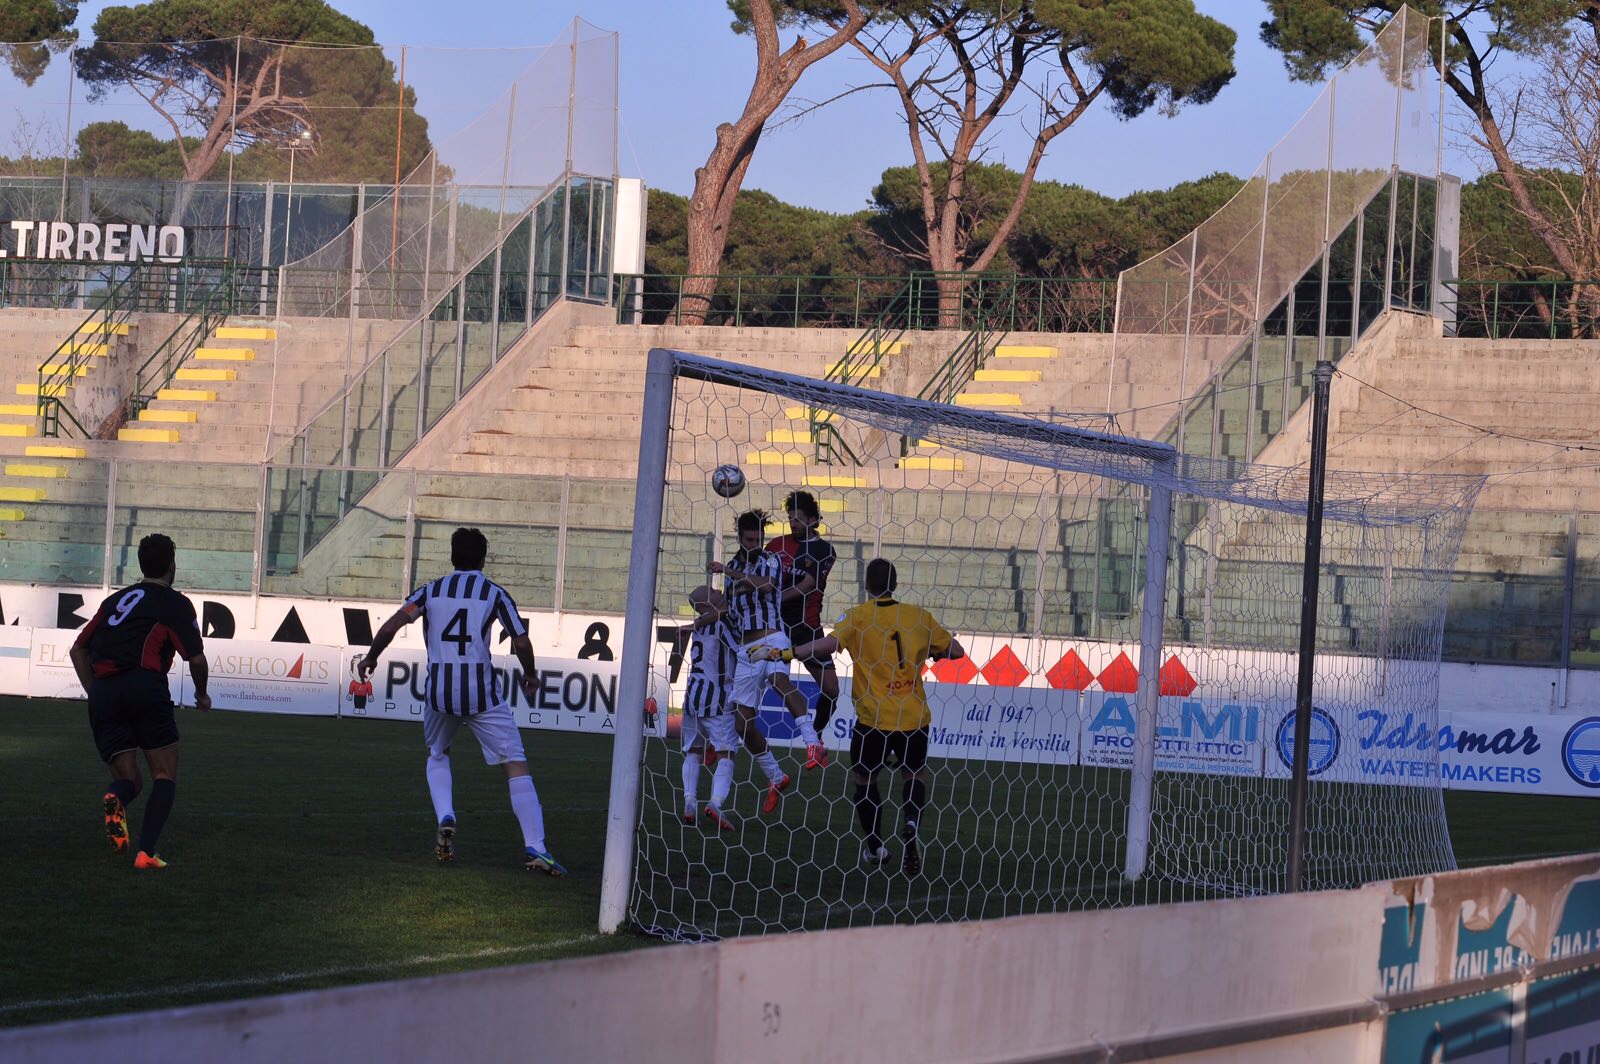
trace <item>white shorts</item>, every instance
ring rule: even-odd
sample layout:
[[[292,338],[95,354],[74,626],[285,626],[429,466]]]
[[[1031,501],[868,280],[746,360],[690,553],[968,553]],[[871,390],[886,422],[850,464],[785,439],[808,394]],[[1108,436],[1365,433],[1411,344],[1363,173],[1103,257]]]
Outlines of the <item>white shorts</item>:
[[[466,727],[479,742],[486,764],[494,765],[527,760],[519,730],[509,705],[503,703],[476,715],[463,717],[427,709],[423,714],[424,738],[430,754],[436,757],[443,757],[450,748],[459,729]]]
[[[697,750],[702,746],[702,739],[708,740],[715,750],[729,754],[734,753],[740,745],[737,734],[735,717],[731,708],[725,712],[715,716],[699,717],[689,714],[684,714],[681,735],[682,749],[686,752]]]
[[[782,661],[751,661],[747,655],[752,648],[759,646],[780,649],[788,649],[792,646],[787,634],[775,632],[752,643],[741,645],[737,661],[734,680],[728,700],[730,704],[754,709],[759,707],[767,686],[775,675],[788,675],[789,664]]]

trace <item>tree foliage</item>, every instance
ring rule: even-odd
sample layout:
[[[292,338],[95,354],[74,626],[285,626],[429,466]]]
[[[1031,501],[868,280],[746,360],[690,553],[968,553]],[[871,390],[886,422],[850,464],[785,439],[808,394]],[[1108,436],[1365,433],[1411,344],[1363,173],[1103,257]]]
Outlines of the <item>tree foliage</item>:
[[[1215,174],[1165,190],[1141,191],[1116,199],[1074,185],[1045,180],[1037,182],[1017,225],[995,255],[995,267],[1028,276],[1065,277],[1110,277],[1180,238],[1235,193],[1242,181],[1228,174]],[[927,266],[918,252],[901,240],[902,229],[919,225],[915,169],[903,167],[888,169],[873,192],[871,209],[847,213],[832,213],[789,205],[763,191],[743,191],[733,211],[725,272],[745,275],[896,276]],[[647,273],[686,273],[687,199],[653,190],[647,222]],[[985,215],[974,220],[980,232],[992,236],[1005,199],[1019,184],[1020,173],[998,165],[980,166],[975,183],[986,192],[972,201],[988,204]]]
[[[394,67],[374,44],[372,30],[320,0],[154,0],[140,5],[104,8],[93,25],[96,43],[75,53],[76,69],[93,102],[125,89],[142,97],[170,129],[188,181],[208,178],[229,148],[243,149],[240,162],[257,177],[277,176],[288,167],[278,149],[293,138],[307,139],[313,147],[297,154],[297,175],[306,179],[393,180],[396,151],[404,173],[428,152],[426,122],[414,112],[415,93],[400,95]],[[402,109],[403,133],[396,145],[395,107]]]
[[[1233,77],[1233,30],[1198,13],[1190,0],[974,0],[929,3],[904,0],[879,9],[874,23],[854,39],[853,46],[887,79],[903,111],[917,187],[922,259],[936,271],[986,270],[994,264],[1020,220],[1041,163],[1052,141],[1073,125],[1103,95],[1116,115],[1128,119],[1159,105],[1170,114],[1183,104],[1208,102]],[[984,159],[999,131],[1020,121],[1031,137],[1030,151],[989,230],[980,222],[1000,187]],[[954,305],[954,283],[941,287],[946,307]],[[902,224],[903,237],[920,231]]]
[[[147,131],[133,129],[121,122],[103,121],[84,125],[76,135],[76,156],[70,161],[69,170],[74,175],[97,177],[176,179],[183,175],[183,157],[174,141],[159,138]],[[188,146],[192,150],[196,143],[191,139]]]
[[[0,43],[0,54],[16,78],[31,86],[45,70],[52,55],[67,49],[78,38],[73,26],[78,14],[78,0],[0,0]]]

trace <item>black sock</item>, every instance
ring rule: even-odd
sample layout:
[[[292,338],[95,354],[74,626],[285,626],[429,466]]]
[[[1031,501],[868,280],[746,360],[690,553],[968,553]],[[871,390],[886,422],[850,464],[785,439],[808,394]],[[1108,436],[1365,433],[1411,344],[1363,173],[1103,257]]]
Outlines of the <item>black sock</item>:
[[[926,786],[922,780],[913,778],[904,782],[902,792],[905,825],[903,833],[907,838],[915,836],[921,813],[926,801]]]
[[[857,818],[865,836],[868,848],[874,850],[878,849],[882,843],[879,827],[881,808],[881,799],[876,782],[869,784],[856,784],[854,795]]]
[[[825,727],[835,709],[838,697],[825,692],[819,693],[815,715],[815,726],[819,732]]]
[[[140,788],[131,780],[123,779],[113,779],[106,789],[106,793],[114,794],[126,808],[137,796]]]
[[[175,781],[159,778],[153,781],[150,798],[146,806],[141,824],[139,848],[144,853],[154,855],[156,851],[156,844],[174,804],[175,798]]]

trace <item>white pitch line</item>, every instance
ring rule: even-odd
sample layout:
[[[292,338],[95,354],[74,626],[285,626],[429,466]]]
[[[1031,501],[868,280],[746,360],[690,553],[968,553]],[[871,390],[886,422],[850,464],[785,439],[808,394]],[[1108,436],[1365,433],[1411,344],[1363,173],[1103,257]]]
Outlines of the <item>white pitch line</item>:
[[[0,1014],[45,1008],[64,1008],[82,1005],[124,1002],[154,997],[185,996],[211,991],[277,986],[314,979],[393,970],[432,964],[485,959],[537,952],[547,952],[596,941],[602,935],[595,933],[541,944],[486,948],[474,951],[433,955],[421,955],[384,962],[330,967],[304,971],[235,979],[198,981],[161,988],[32,1000],[0,1005]]]

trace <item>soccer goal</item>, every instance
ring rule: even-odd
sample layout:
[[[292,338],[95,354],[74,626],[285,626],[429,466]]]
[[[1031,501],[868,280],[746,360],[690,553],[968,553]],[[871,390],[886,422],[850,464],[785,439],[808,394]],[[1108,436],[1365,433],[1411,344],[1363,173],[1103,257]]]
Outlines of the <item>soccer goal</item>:
[[[790,930],[975,918],[1276,892],[1284,888],[1305,532],[1307,471],[1189,457],[1164,444],[1113,435],[1091,425],[949,406],[659,349],[649,354],[601,919],[681,941]],[[1449,581],[1476,478],[1328,473],[1324,511],[1304,880],[1308,887],[1336,887],[1453,867],[1434,745],[1439,653]],[[813,495],[836,558],[820,606],[824,629],[866,597],[862,582],[874,557],[895,565],[895,600],[926,608],[966,652],[926,663],[927,758],[916,803],[916,867],[907,867],[905,754],[892,755],[866,795],[851,770],[856,661],[838,653],[839,705],[820,732],[832,764],[807,770],[800,726],[774,685],[764,685],[754,724],[791,780],[768,814],[769,775],[747,749],[737,749],[723,825],[701,816],[712,781],[710,767],[687,795],[682,734],[695,589],[724,583],[707,571],[735,554],[737,516],[764,510],[763,543],[788,532],[784,500],[797,489]],[[1406,723],[1415,764],[1434,766],[1399,778],[1376,777],[1358,753],[1380,721]],[[713,470],[733,464],[747,483],[732,499],[713,490]],[[876,793],[886,855],[866,853],[864,837]],[[798,662],[787,673],[814,714],[820,691]],[[645,718],[648,676],[665,674],[672,692]]]

